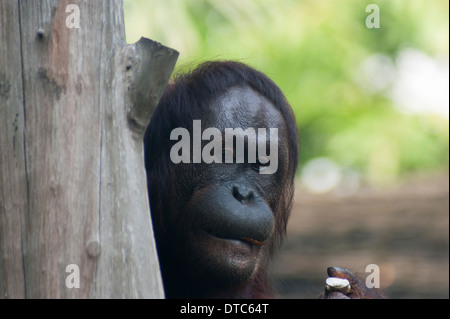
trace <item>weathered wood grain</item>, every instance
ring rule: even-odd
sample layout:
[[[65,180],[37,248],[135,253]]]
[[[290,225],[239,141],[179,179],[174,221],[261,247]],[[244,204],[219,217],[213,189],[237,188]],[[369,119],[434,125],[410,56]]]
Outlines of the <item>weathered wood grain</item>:
[[[125,43],[122,1],[24,0],[19,1],[0,0],[0,271],[0,297],[50,298],[159,298],[164,296],[161,281],[148,204],[143,153],[142,136],[154,108],[171,74],[178,54],[146,39],[144,48],[137,44],[129,47]],[[73,3],[80,7],[80,29],[66,28],[67,5]],[[65,283],[67,276],[66,266],[74,263],[80,267],[80,288],[68,288]],[[160,59],[153,58],[156,52],[162,52]]]
[[[17,1],[11,3],[6,0],[0,0],[0,7],[0,298],[19,297],[25,297],[25,285],[23,257],[23,241],[27,241],[26,232],[26,213],[28,209],[27,192],[26,167],[24,152],[24,110],[21,55],[19,12]]]

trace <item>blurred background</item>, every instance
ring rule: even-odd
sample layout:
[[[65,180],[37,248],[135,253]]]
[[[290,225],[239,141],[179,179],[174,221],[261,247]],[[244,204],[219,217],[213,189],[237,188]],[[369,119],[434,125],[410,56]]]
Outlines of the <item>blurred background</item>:
[[[248,64],[265,73],[279,85],[294,109],[300,133],[301,149],[294,206],[285,246],[275,257],[272,267],[273,281],[281,298],[314,298],[322,291],[328,266],[342,266],[357,270],[364,277],[367,264],[377,264],[380,268],[381,286],[389,298],[449,298],[449,185],[448,174],[449,152],[449,2],[445,0],[383,0],[373,1],[351,0],[339,1],[287,0],[278,1],[260,0],[124,0],[127,43],[134,43],[143,35],[179,51],[180,56],[175,72],[189,70],[205,60],[235,59]],[[379,7],[380,28],[367,28],[366,20],[374,11],[365,12],[370,3]]]

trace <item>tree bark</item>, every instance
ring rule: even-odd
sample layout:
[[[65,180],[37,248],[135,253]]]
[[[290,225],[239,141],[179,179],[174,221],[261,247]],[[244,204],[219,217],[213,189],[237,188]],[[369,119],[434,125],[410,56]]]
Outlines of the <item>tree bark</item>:
[[[135,45],[126,45],[125,40],[122,1],[116,0],[90,1],[60,0],[0,0],[0,294],[0,298],[159,298],[164,297],[149,210],[143,154],[143,134],[177,60],[178,52],[143,38]],[[72,12],[66,12],[69,4],[76,4],[80,10],[79,28],[69,28],[66,23]],[[67,282],[76,272],[66,272],[67,266],[73,264],[79,267],[79,288],[70,288]]]

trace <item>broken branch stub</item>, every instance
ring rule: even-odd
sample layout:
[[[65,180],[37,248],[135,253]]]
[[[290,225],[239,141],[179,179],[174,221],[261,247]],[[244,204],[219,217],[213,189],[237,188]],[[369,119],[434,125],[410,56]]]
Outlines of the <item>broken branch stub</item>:
[[[128,99],[128,112],[127,116],[131,130],[140,137],[142,137],[150,121],[152,115],[163,93],[172,73],[179,55],[177,51],[170,48],[166,47],[159,43],[146,38],[141,38],[137,43],[126,46],[125,53],[124,69],[127,73]]]

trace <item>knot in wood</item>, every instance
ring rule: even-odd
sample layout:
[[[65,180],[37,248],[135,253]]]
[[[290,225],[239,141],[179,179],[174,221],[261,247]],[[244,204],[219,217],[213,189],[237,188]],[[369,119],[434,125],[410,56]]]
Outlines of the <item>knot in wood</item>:
[[[98,241],[89,241],[86,247],[88,255],[93,258],[99,257],[101,249]]]

